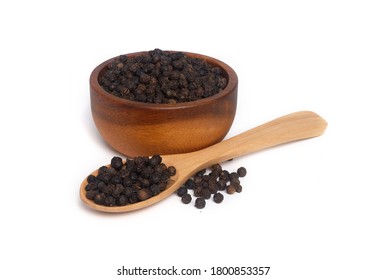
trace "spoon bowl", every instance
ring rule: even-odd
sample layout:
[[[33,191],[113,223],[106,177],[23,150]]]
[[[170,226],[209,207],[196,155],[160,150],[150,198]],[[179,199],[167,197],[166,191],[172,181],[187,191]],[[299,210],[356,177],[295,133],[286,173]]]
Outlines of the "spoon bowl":
[[[326,128],[327,122],[314,112],[306,111],[301,111],[281,117],[254,128],[214,145],[198,151],[182,154],[162,155],[163,162],[168,166],[174,166],[176,169],[176,173],[169,181],[166,189],[159,194],[143,201],[123,206],[115,206],[111,207],[96,204],[95,202],[86,198],[86,192],[87,178],[83,181],[80,187],[80,197],[83,202],[90,207],[99,211],[116,213],[134,211],[154,204],[166,198],[176,191],[181,186],[193,175],[197,172],[216,163],[220,163],[233,158],[259,151],[263,149],[299,140],[320,136]],[[97,175],[98,169],[91,174]]]

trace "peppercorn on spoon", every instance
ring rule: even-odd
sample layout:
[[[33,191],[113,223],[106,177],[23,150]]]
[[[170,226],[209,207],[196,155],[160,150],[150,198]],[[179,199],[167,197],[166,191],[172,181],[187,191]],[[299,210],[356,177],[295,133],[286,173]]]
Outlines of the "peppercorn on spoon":
[[[308,111],[301,111],[286,115],[256,127],[216,144],[201,150],[193,152],[181,154],[162,155],[163,162],[168,166],[174,166],[176,169],[176,173],[169,181],[166,189],[159,194],[143,201],[123,206],[105,206],[97,204],[93,201],[86,198],[86,193],[87,177],[82,183],[80,187],[80,197],[83,202],[90,207],[98,211],[115,213],[132,211],[147,207],[156,203],[166,198],[172,194],[192,176],[197,172],[216,163],[220,163],[230,159],[245,155],[278,145],[295,141],[314,137],[322,135],[327,126],[327,122],[314,112]],[[91,174],[97,175],[98,169]]]

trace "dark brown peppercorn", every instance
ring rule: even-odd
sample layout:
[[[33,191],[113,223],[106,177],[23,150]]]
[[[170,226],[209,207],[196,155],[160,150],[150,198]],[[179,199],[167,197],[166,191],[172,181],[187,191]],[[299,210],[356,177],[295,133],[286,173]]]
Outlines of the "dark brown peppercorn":
[[[106,197],[107,196],[103,193],[99,193],[95,195],[93,200],[95,200],[93,201],[97,204],[103,204]]]
[[[206,203],[205,199],[200,197],[196,199],[195,202],[195,207],[199,209],[203,209],[205,207]]]
[[[203,189],[204,191],[203,187],[199,186],[200,187],[196,187],[194,190],[194,196],[197,197],[201,197],[203,193]]]
[[[113,157],[111,160],[111,165],[114,169],[118,171],[119,170],[122,168],[123,164],[122,158],[118,157]]]
[[[173,166],[169,166],[167,170],[168,170],[169,176],[174,176],[176,173],[176,168]]]
[[[222,202],[224,198],[223,194],[222,194],[218,192],[219,193],[214,194],[213,199],[215,203],[220,203]]]
[[[187,193],[187,188],[185,187],[180,187],[177,191],[178,196],[182,197],[183,195]]]
[[[188,189],[193,189],[195,185],[194,181],[192,179],[188,179],[185,184]]]
[[[202,191],[201,196],[202,198],[206,199],[210,199],[211,195],[211,193],[209,189],[204,188]]]
[[[218,190],[223,191],[225,190],[227,182],[226,180],[220,179],[218,182]]]
[[[96,180],[97,180],[95,176],[91,174],[91,176],[90,174],[87,178],[87,182],[90,183],[96,182]]]
[[[86,193],[86,198],[92,200],[93,200],[95,196],[97,193],[97,191],[93,190],[88,190]]]
[[[240,167],[239,169],[238,167],[237,174],[241,177],[245,177],[247,173],[247,171],[245,167]]]
[[[236,188],[235,185],[230,184],[230,186],[229,184],[226,188],[226,192],[229,194],[234,194],[236,192]]]
[[[140,201],[142,201],[146,200],[151,197],[151,193],[150,190],[146,189],[141,189],[137,192],[137,196]]]
[[[154,184],[150,186],[150,191],[152,192],[153,196],[157,195],[161,192],[161,188],[160,185],[156,184]]]
[[[189,204],[192,200],[192,196],[190,194],[186,193],[182,195],[181,200],[184,204]]]
[[[105,199],[104,203],[106,206],[110,206],[110,207],[115,205],[116,200],[115,199],[113,196],[107,196]]]
[[[151,157],[149,161],[150,165],[154,167],[155,166],[159,165],[162,161],[162,159],[160,155],[155,155]]]
[[[216,164],[212,166],[212,171],[215,171],[221,173],[222,171],[222,166],[220,164]]]
[[[128,197],[124,195],[120,195],[118,199],[117,200],[117,205],[119,206],[123,206],[127,204],[128,204]]]

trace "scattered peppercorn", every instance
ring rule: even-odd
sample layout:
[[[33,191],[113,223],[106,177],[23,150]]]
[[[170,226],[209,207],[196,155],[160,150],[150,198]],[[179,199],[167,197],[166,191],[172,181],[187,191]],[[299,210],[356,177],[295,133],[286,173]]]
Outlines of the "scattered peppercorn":
[[[214,194],[213,199],[215,203],[221,203],[223,201],[224,197],[222,193],[218,192]]]
[[[195,201],[195,207],[199,209],[203,209],[206,205],[206,202],[204,198],[198,197]]]
[[[103,166],[98,169],[98,174],[87,176],[87,184],[85,187],[87,199],[93,200],[96,204],[108,206],[122,206],[146,200],[153,196],[157,195],[166,188],[168,182],[171,176],[175,176],[176,170],[172,165],[168,167],[162,162],[162,158],[158,155],[150,157],[136,157],[132,159],[128,159],[124,162],[121,157],[112,157],[110,166]]]
[[[230,184],[230,186],[229,184],[226,188],[226,192],[229,194],[232,194],[236,192],[236,188],[235,185]]]
[[[187,188],[185,187],[181,187],[177,190],[178,196],[182,197],[183,195],[187,193]]]
[[[246,168],[244,167],[240,167],[239,169],[238,167],[237,173],[239,176],[240,177],[245,177],[247,173]]]
[[[190,194],[186,193],[182,195],[181,200],[184,204],[189,204],[192,200],[192,196]]]
[[[240,183],[240,177],[245,177],[247,172],[244,167],[240,167],[236,172],[231,172],[224,170],[220,164],[215,164],[208,169],[203,169],[199,171],[193,176],[186,181],[184,185],[179,188],[176,192],[184,204],[189,204],[192,200],[190,192],[196,197],[195,206],[200,209],[204,208],[205,206],[201,199],[206,200],[210,199],[213,193],[213,201],[216,203],[221,203],[225,196],[220,192],[225,190],[228,194],[239,193],[242,191],[242,187]]]
[[[102,74],[99,80],[100,85],[108,92],[116,96],[133,101],[149,103],[162,103],[173,104],[183,102],[187,102],[209,97],[218,93],[227,86],[228,81],[222,70],[209,64],[204,59],[190,57],[184,53],[178,52],[163,51],[159,49],[155,49],[151,51],[135,57],[130,57],[123,55],[116,57],[112,62],[108,64],[107,68]]]

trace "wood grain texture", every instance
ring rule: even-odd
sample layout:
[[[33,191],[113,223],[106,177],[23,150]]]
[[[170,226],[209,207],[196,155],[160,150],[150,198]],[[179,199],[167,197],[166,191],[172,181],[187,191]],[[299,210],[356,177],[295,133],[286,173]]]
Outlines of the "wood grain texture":
[[[119,207],[109,207],[98,205],[89,200],[85,196],[85,187],[87,184],[86,178],[82,183],[80,189],[80,196],[83,202],[90,207],[96,210],[106,212],[127,212],[137,210],[154,204],[164,199],[173,193],[190,177],[198,171],[211,165],[271,147],[294,141],[310,138],[322,135],[327,127],[327,122],[317,114],[309,111],[301,111],[284,116],[267,123],[259,126],[219,143],[201,150],[190,153],[167,155],[162,156],[164,163],[169,166],[174,165],[177,171],[176,174],[169,183],[167,189],[156,196],[144,201]]]
[[[184,52],[189,56],[203,59],[210,64],[222,68],[228,79],[228,84],[225,89],[214,96],[197,101],[173,104],[152,104],[132,101],[117,97],[107,92],[100,86],[98,79],[112,59],[105,62],[95,68],[90,77],[90,98],[92,115],[96,126],[102,137],[112,148],[129,157],[159,154],[167,154],[184,153],[202,149],[219,142],[226,136],[233,122],[236,113],[238,78],[233,69],[221,61],[207,56]],[[126,56],[137,56],[142,53],[133,53]]]

